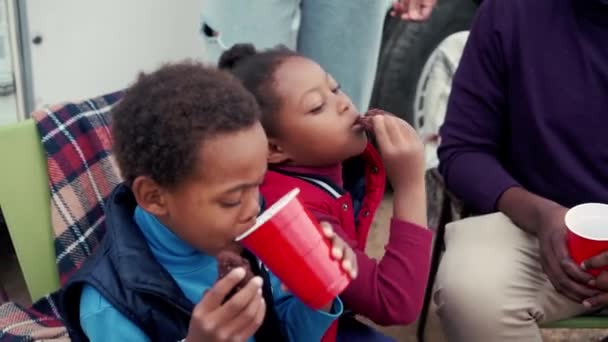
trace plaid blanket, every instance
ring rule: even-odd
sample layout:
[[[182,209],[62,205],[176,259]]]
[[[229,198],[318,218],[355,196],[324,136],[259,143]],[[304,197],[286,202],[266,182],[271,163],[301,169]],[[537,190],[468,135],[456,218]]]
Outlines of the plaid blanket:
[[[71,103],[35,112],[34,116],[43,147],[46,153],[51,197],[50,201],[52,222],[55,238],[56,261],[62,285],[79,268],[82,263],[96,248],[105,232],[104,201],[121,179],[111,154],[110,109],[121,97],[121,91],[78,103]],[[8,303],[0,306],[0,341],[29,341],[43,339],[69,340],[56,308],[56,293],[43,297],[30,308],[26,309],[14,303]]]

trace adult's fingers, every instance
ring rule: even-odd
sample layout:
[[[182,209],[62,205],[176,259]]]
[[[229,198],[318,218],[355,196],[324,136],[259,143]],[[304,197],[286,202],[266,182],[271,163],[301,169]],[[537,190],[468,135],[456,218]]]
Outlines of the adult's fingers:
[[[408,5],[408,13],[410,17],[410,20],[417,21],[423,20],[422,19],[422,18],[420,10],[421,1],[419,0],[410,0]]]
[[[544,263],[547,274],[554,287],[561,293],[569,298],[578,302],[582,302],[583,299],[592,297],[598,294],[597,290],[592,289],[587,286],[574,281],[568,275],[561,267],[559,255],[556,250],[560,251],[561,243],[560,245],[561,239],[558,234],[550,237],[550,241],[545,241],[545,243],[551,244],[543,250],[547,251],[541,256],[544,258]]]
[[[590,274],[584,271],[583,268],[576,264],[571,258],[568,251],[565,236],[560,234],[554,234],[552,237],[552,243],[556,258],[563,272],[573,280],[583,285],[588,285],[593,278]]]
[[[595,296],[588,298],[583,301],[583,305],[588,308],[599,308],[608,305],[608,294],[607,292],[603,292]]]
[[[605,251],[586,260],[582,263],[583,268],[587,270],[596,268],[600,268],[608,265],[608,251]]]

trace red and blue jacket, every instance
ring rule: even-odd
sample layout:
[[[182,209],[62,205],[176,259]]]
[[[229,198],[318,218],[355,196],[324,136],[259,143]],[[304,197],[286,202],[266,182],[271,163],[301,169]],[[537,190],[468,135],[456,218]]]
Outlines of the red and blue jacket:
[[[286,166],[271,167],[260,189],[269,206],[293,188],[300,188],[299,198],[313,215],[320,221],[325,221],[331,224],[336,232],[353,248],[357,256],[358,276],[340,296],[345,305],[352,313],[364,316],[381,325],[399,325],[412,323],[416,320],[422,305],[429,269],[432,234],[430,230],[412,223],[392,218],[389,227],[378,227],[378,229],[389,229],[389,237],[384,256],[379,260],[369,257],[365,252],[369,232],[376,212],[383,200],[386,180],[386,176],[380,155],[370,143],[362,155],[346,161],[342,164],[326,168],[313,168]],[[336,325],[327,332],[324,342],[335,340]]]

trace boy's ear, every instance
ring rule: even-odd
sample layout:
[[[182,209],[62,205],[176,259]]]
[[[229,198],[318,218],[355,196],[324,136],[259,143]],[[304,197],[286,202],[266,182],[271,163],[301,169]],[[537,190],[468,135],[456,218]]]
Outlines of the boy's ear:
[[[168,212],[167,206],[166,190],[148,176],[139,176],[134,181],[131,188],[137,202],[140,207],[146,211],[158,217],[166,216]]]
[[[268,137],[268,164],[279,164],[284,162],[290,159],[289,155],[286,152],[281,146],[276,139]]]

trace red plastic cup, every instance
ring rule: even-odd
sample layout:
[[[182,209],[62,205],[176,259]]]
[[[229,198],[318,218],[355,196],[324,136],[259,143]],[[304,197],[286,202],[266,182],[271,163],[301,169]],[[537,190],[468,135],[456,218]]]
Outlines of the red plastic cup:
[[[260,215],[254,226],[236,239],[240,243],[255,254],[290,291],[312,309],[319,309],[329,303],[345,289],[351,280],[349,276],[341,267],[341,262],[332,258],[331,253],[331,241],[324,236],[320,225],[310,213],[304,207],[297,197],[300,190],[296,188],[284,196],[267,210]]]
[[[591,257],[608,250],[608,205],[596,203],[588,203],[574,207],[568,211],[565,217],[565,222],[568,229],[567,242],[570,254],[573,260],[578,264]],[[587,271],[596,277],[602,270],[608,270],[608,266],[602,268],[589,270]]]

